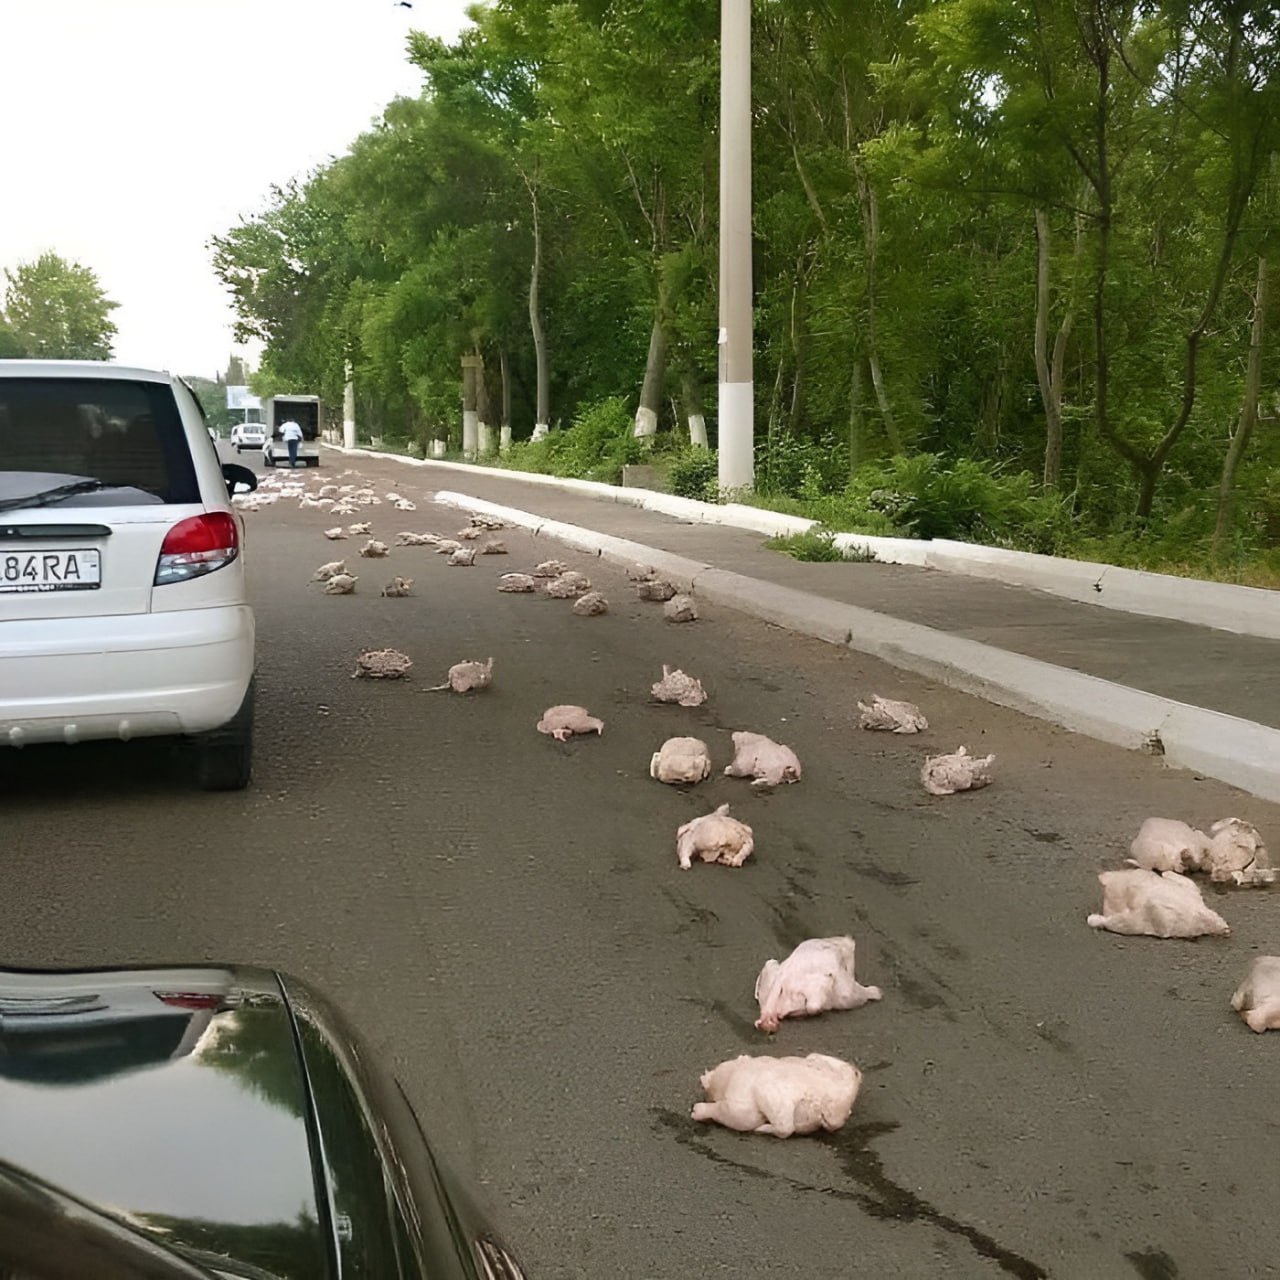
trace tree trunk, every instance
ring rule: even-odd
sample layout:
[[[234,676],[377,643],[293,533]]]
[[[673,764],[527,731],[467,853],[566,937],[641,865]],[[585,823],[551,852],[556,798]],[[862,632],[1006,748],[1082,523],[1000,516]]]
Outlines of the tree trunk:
[[[535,351],[537,375],[536,396],[536,416],[533,440],[543,439],[549,430],[549,362],[544,329],[540,311],[539,296],[543,251],[539,199],[536,182],[522,172],[531,202],[534,243],[534,252],[530,275],[529,298],[529,319]]]
[[[694,446],[708,447],[708,442],[701,388],[696,370],[691,366],[686,366],[682,376],[683,392],[690,444]]]
[[[1035,214],[1038,250],[1035,332],[1035,364],[1046,421],[1046,442],[1044,459],[1043,482],[1045,489],[1056,489],[1060,486],[1063,437],[1062,386],[1066,348],[1073,320],[1071,308],[1067,309],[1056,335],[1051,356],[1047,351],[1050,300],[1049,281],[1051,256],[1048,218],[1044,210],[1036,209]]]
[[[639,406],[635,416],[634,437],[651,443],[658,430],[658,415],[663,397],[663,385],[665,377],[666,347],[666,338],[662,320],[661,298],[654,318]]]
[[[499,449],[501,453],[506,453],[511,443],[511,422],[512,392],[510,368],[507,349],[504,345],[499,352],[501,387],[501,401],[500,438]]]
[[[1224,463],[1220,485],[1216,523],[1212,541],[1212,555],[1220,558],[1232,524],[1234,483],[1238,466],[1247,448],[1258,418],[1266,296],[1267,263],[1265,257],[1259,257],[1254,297],[1250,343],[1247,360],[1244,397],[1239,424],[1231,439]]]
[[[884,430],[892,452],[896,455],[903,452],[902,441],[887,394],[880,365],[876,321],[877,261],[879,233],[878,218],[878,205],[874,191],[856,155],[854,161],[855,177],[863,214],[865,247],[867,263],[867,359],[874,391]]]
[[[853,364],[850,381],[849,456],[849,469],[851,479],[862,462],[864,432],[864,387],[861,355],[856,355]]]

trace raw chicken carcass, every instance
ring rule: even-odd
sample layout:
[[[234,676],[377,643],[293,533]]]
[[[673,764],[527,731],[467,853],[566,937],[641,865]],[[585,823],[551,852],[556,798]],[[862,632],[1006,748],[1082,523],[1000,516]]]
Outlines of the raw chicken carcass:
[[[754,842],[752,829],[744,823],[729,816],[729,804],[723,804],[713,812],[692,820],[679,827],[677,833],[677,856],[681,869],[690,869],[694,856],[705,862],[740,867],[753,852]]]
[[[707,699],[707,695],[699,680],[686,674],[680,669],[673,670],[664,663],[662,679],[651,687],[651,692],[658,701],[666,703],[674,703],[686,707],[700,707]]]
[[[573,612],[580,616],[599,616],[608,612],[608,604],[606,598],[598,591],[589,591],[578,598],[572,607]]]
[[[977,758],[970,756],[966,748],[962,745],[955,753],[927,758],[921,770],[921,782],[927,792],[939,796],[952,794],[960,791],[981,789],[991,783],[990,769],[995,759],[994,755]]]
[[[711,762],[708,748],[703,741],[690,737],[674,737],[666,741],[658,752],[651,757],[650,772],[652,777],[662,782],[676,785],[696,783],[708,777],[711,771]]]
[[[507,549],[503,541],[496,539],[489,539],[484,543],[480,549],[480,554],[485,555],[503,555],[508,554]]]
[[[464,693],[489,687],[492,682],[494,660],[491,656],[486,663],[475,661],[466,661],[450,666],[446,683],[431,687],[430,691],[450,690],[459,693]]]
[[[446,562],[447,566],[460,567],[469,567],[474,566],[476,554],[475,548],[464,548],[460,547],[450,554]]]
[[[330,562],[320,566],[314,572],[312,581],[325,582],[337,575],[347,572],[345,560]]]
[[[348,538],[348,532],[340,526],[324,530],[324,535],[327,539],[334,540],[338,540]]]
[[[548,582],[545,588],[547,595],[557,598],[575,598],[591,591],[591,582],[585,575],[569,569]]]
[[[563,562],[553,559],[538,564],[533,571],[533,576],[540,578],[555,578],[565,573],[568,567]]]
[[[887,699],[873,694],[871,704],[857,703],[860,711],[860,727],[869,730],[887,730],[895,733],[906,734],[921,732],[928,729],[927,720],[916,705],[910,702]]]
[[[653,579],[655,575],[653,567],[637,565],[627,570],[627,576],[630,581],[637,583],[649,581]]]
[[[1271,884],[1275,878],[1275,871],[1271,866],[1267,850],[1256,827],[1238,818],[1228,818],[1215,823],[1210,829],[1207,849],[1202,864],[1202,869],[1208,870],[1212,881],[1218,883],[1232,883],[1239,886],[1258,886]]]
[[[1210,842],[1204,833],[1179,820],[1153,817],[1145,820],[1130,846],[1130,857],[1127,861],[1134,866],[1157,872],[1166,871],[1182,872],[1200,869]]]
[[[360,677],[398,679],[405,676],[413,664],[411,659],[402,652],[389,648],[363,651],[358,657],[355,670],[352,674],[352,678]]]
[[[497,589],[501,592],[524,593],[530,593],[537,591],[537,582],[531,575],[517,573],[507,573],[500,577]]]
[[[694,599],[687,595],[676,595],[666,602],[663,609],[664,615],[668,621],[680,623],[696,621],[699,615]]]
[[[790,1017],[812,1016],[828,1010],[854,1009],[883,997],[879,987],[860,985],[855,978],[855,942],[850,936],[808,939],[799,944],[783,962],[768,959],[756,980],[755,996],[760,1008],[760,1017],[755,1024],[758,1029],[775,1032],[780,1020]]]
[[[678,594],[674,585],[664,580],[651,578],[647,578],[638,582],[637,587],[638,596],[641,600],[662,602],[669,601]]]
[[[1271,1029],[1280,1029],[1280,956],[1263,955],[1254,958],[1241,984],[1232,997],[1231,1005],[1253,1031],[1261,1033]]]
[[[799,781],[802,773],[800,762],[791,748],[777,743],[766,736],[748,732],[734,732],[732,738],[735,749],[734,760],[723,770],[726,777],[753,777],[753,789],[765,789]]]
[[[476,540],[481,536],[483,531],[477,526],[469,526],[455,534],[458,539],[466,541]]]
[[[455,552],[463,549],[462,544],[452,539],[437,539],[435,543],[435,549],[437,554],[451,555]]]
[[[396,545],[403,546],[426,545],[432,545],[440,541],[435,534],[421,534],[409,531],[403,531],[396,534],[397,540]]]
[[[389,549],[386,543],[371,538],[366,544],[359,549],[359,553],[362,557],[373,558],[383,558],[389,554]]]
[[[323,590],[324,594],[354,594],[355,585],[358,580],[356,576],[345,573],[341,573],[333,576],[324,583]]]
[[[416,511],[416,504],[409,500],[401,498],[395,501],[393,505],[397,510],[406,511]]]
[[[1101,872],[1098,877],[1103,887],[1103,912],[1088,915],[1087,922],[1091,927],[1128,935],[1144,935],[1165,938],[1193,938],[1204,935],[1226,936],[1231,932],[1227,923],[1204,903],[1198,886],[1186,876],[1170,871],[1159,873],[1139,868]]]
[[[404,597],[410,594],[415,579],[395,576],[385,585],[381,593],[382,597]]]
[[[604,725],[603,721],[590,715],[583,707],[572,705],[557,705],[547,709],[536,727],[539,732],[553,737],[558,741],[564,741],[572,735],[595,733],[602,735]]]
[[[848,1120],[860,1087],[862,1075],[856,1066],[828,1055],[810,1054],[804,1057],[743,1056],[723,1062],[701,1076],[701,1084],[708,1101],[695,1104],[691,1114],[693,1121],[715,1122],[738,1131],[761,1133],[781,1138],[821,1131],[837,1132]]]
[[[348,526],[348,533],[354,536],[368,535],[371,534],[371,522],[360,522]]]
[[[339,486],[332,484],[323,484],[318,491],[318,496],[322,498],[337,498],[340,494]]]

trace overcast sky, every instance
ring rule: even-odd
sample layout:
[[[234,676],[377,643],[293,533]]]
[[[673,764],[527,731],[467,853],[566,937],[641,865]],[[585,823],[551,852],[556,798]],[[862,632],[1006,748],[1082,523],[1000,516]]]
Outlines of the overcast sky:
[[[224,369],[232,348],[230,308],[210,266],[207,240],[262,207],[269,188],[340,154],[394,96],[417,93],[421,77],[405,60],[406,35],[415,27],[450,39],[462,29],[469,0],[415,0],[411,10],[387,0],[0,0],[0,167],[4,196],[0,203],[0,267],[12,267],[49,249],[93,269],[117,309],[116,359],[209,378]]]

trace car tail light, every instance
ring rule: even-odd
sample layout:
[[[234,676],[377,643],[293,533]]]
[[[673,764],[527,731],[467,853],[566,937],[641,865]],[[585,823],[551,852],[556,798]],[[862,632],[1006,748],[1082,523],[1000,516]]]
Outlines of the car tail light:
[[[234,516],[225,512],[211,512],[181,520],[168,531],[161,548],[154,580],[156,585],[185,581],[220,569],[235,560],[239,551],[239,530]]]

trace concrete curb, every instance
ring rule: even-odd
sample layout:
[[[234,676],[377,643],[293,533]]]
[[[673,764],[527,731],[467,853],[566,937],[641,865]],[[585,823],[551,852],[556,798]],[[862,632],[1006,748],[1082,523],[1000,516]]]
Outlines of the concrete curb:
[[[1268,800],[1280,802],[1280,730],[1163,697],[862,608],[724,570],[637,543],[451,491],[439,491],[434,501],[470,512],[492,516],[611,562],[628,566],[647,565],[706,602],[732,608],[793,631],[856,650],[957,689],[1113,745],[1161,754],[1168,765],[1197,771]]]
[[[1147,616],[1163,617],[1234,633],[1280,640],[1280,592],[1150,572],[946,540],[918,540],[845,533],[833,539],[840,548],[873,552],[878,560],[997,580],[1011,585],[1040,590],[1091,605]],[[735,503],[711,504],[647,490],[510,470],[328,445],[340,453],[390,459],[421,467],[429,467],[577,492],[684,520],[749,530],[767,536],[784,536],[807,532],[818,526],[811,520]]]

